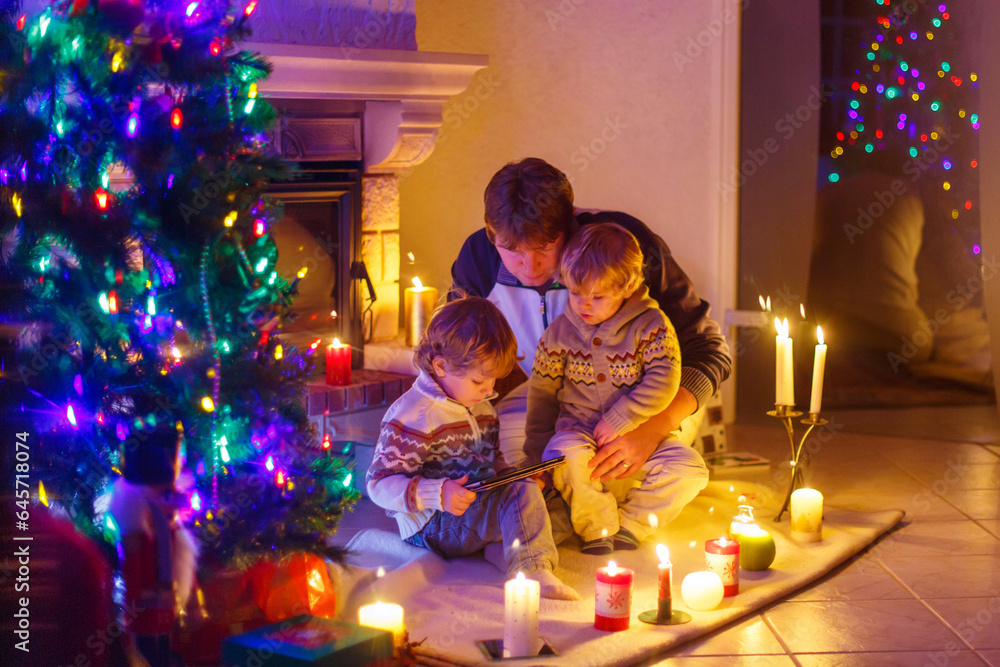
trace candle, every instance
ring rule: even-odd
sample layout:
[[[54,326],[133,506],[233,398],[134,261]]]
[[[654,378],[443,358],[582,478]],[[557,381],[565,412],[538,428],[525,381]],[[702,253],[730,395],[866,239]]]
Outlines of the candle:
[[[724,596],[728,597],[736,595],[739,589],[739,557],[740,551],[739,542],[723,537],[707,541],[705,547],[706,570],[716,573],[722,581],[724,589]]]
[[[729,531],[730,537],[736,538],[743,530],[747,525],[754,524],[753,507],[749,505],[738,505],[738,513],[732,520]]]
[[[793,341],[789,333],[789,324],[786,317],[783,321],[783,329],[785,334],[783,372],[784,375],[782,384],[783,394],[783,404],[791,406],[795,405],[794,391],[794,372],[793,349]]]
[[[417,344],[431,317],[438,299],[438,292],[436,288],[423,286],[419,278],[414,276],[413,281],[414,287],[406,288],[404,295],[405,344],[412,347]]]
[[[396,604],[378,602],[363,606],[358,610],[359,625],[386,630],[392,633],[395,647],[399,648],[403,641],[404,632],[403,613],[402,607]]]
[[[659,559],[658,570],[658,597],[657,620],[662,622],[670,620],[672,615],[672,565],[670,559],[669,549],[665,545],[659,544],[656,547],[656,552]]]
[[[504,623],[503,658],[537,656],[540,648],[538,627],[539,617],[540,583],[526,578],[522,572],[518,572],[515,578],[507,581],[504,587]]]
[[[341,344],[338,338],[334,338],[333,343],[326,348],[326,384],[336,386],[344,386],[350,384],[351,378],[351,345]]]
[[[774,321],[775,328],[777,333],[776,338],[776,355],[775,378],[775,405],[782,405],[784,397],[784,392],[782,384],[784,379],[784,373],[783,368],[785,356],[784,353],[784,346],[785,334],[780,320],[776,317]]]
[[[790,502],[791,524],[791,536],[798,541],[807,542],[816,542],[822,539],[823,496],[819,491],[809,488],[796,489],[792,494]]]
[[[821,409],[822,399],[822,393],[824,378],[827,349],[824,339],[821,327],[817,325],[817,338],[818,342],[815,348],[810,405],[809,412],[813,414],[819,414]]]
[[[681,594],[685,604],[692,610],[699,611],[709,611],[716,608],[724,597],[724,587],[721,579],[716,573],[709,571],[689,573],[682,582]]]
[[[766,570],[774,560],[776,553],[775,541],[769,533],[756,524],[744,525],[737,538],[740,548],[740,566],[741,570],[756,571]]]
[[[618,567],[614,561],[609,561],[607,567],[597,568],[596,575],[595,610],[595,620],[594,627],[599,630],[612,631],[627,630],[630,624],[632,588],[634,577],[634,570]]]

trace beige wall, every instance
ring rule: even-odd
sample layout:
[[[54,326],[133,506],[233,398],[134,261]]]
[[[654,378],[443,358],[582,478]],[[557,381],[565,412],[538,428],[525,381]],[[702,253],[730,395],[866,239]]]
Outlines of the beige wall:
[[[735,145],[735,87],[727,77],[736,76],[735,67],[725,70],[723,60],[735,61],[735,50],[723,56],[739,26],[738,0],[634,0],[608,3],[595,0],[489,1],[417,0],[417,39],[419,50],[489,54],[491,66],[477,74],[467,90],[445,106],[445,120],[436,149],[429,159],[401,178],[401,280],[406,286],[416,272],[425,283],[444,289],[450,284],[450,265],[467,235],[482,226],[482,192],[490,177],[506,162],[529,156],[543,157],[566,172],[573,184],[578,206],[623,210],[644,220],[665,239],[721,322],[725,300],[733,299],[735,262],[722,260],[735,241],[735,197],[723,198],[720,186],[726,145]],[[408,263],[407,252],[413,252],[417,263]]]

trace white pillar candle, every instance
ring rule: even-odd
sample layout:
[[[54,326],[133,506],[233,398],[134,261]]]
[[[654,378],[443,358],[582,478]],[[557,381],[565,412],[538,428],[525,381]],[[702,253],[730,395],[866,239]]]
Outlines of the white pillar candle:
[[[504,587],[504,623],[503,658],[537,656],[540,648],[538,627],[539,619],[540,583],[526,578],[522,572],[518,572],[515,578],[507,581]]]
[[[785,333],[783,370],[784,376],[782,384],[783,392],[783,404],[791,406],[795,404],[794,391],[794,374],[793,341],[789,334],[789,324],[786,317],[783,321],[783,328]]]
[[[404,289],[404,307],[405,345],[412,347],[417,345],[433,314],[438,300],[438,289],[422,285],[418,277],[413,277],[413,287]]]
[[[394,647],[398,649],[402,643],[404,630],[403,613],[402,607],[396,604],[377,602],[373,604],[363,606],[358,610],[359,625],[387,630],[393,634]]]
[[[802,488],[794,491],[791,496],[790,504],[791,526],[791,536],[796,540],[802,542],[819,542],[822,538],[823,497],[819,491],[809,488]]]
[[[784,335],[780,320],[776,317],[774,321],[776,332],[776,355],[775,378],[775,403],[781,405],[784,397],[784,393],[782,384],[784,377],[783,366],[785,357],[784,354]]]
[[[815,348],[810,405],[809,412],[815,414],[820,413],[821,409],[827,347],[825,343],[821,327],[817,326],[817,337],[818,343]]]

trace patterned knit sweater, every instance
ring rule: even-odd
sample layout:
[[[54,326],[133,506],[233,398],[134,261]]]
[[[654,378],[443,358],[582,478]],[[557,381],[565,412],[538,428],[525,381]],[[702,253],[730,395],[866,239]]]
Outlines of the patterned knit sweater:
[[[598,325],[587,324],[569,308],[544,332],[538,346],[529,383],[525,450],[529,463],[538,461],[547,442],[555,432],[569,428],[578,428],[590,434],[601,417],[621,436],[667,408],[679,388],[681,369],[679,346],[673,326],[642,285],[611,318]]]
[[[366,479],[367,492],[372,501],[396,519],[403,539],[418,533],[436,512],[442,510],[442,485],[448,479],[457,479],[468,473],[470,482],[489,477],[506,467],[499,449],[497,414],[486,399],[470,409],[448,397],[437,382],[422,371],[411,388],[392,404],[382,420],[380,434]]]

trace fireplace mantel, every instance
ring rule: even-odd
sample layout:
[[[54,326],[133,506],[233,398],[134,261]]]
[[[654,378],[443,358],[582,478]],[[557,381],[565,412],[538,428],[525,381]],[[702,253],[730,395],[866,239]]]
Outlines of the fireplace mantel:
[[[465,91],[476,72],[488,66],[489,58],[485,55],[417,51],[308,46],[262,43],[246,43],[243,48],[261,53],[275,67],[272,75],[258,86],[261,93],[268,97],[280,99],[347,100],[364,102],[364,164],[366,173],[400,173],[427,159],[432,151],[443,119],[443,106],[449,98]]]

